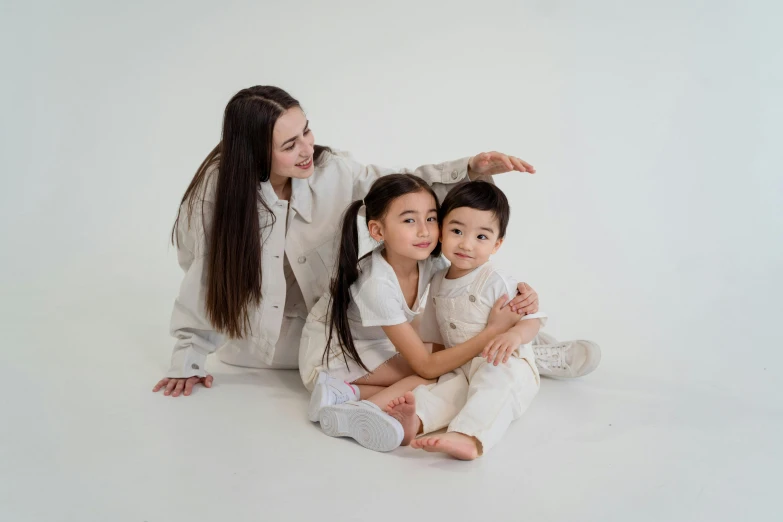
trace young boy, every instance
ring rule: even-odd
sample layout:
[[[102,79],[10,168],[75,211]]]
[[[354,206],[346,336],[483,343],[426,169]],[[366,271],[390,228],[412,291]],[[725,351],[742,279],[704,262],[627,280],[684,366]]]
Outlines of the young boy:
[[[459,368],[440,377],[437,384],[421,386],[390,403],[386,411],[406,420],[403,424],[406,439],[448,427],[447,433],[422,437],[412,441],[410,447],[449,454],[457,459],[472,460],[486,452],[498,442],[511,423],[522,415],[538,392],[540,380],[531,343],[546,320],[546,314],[539,313],[522,317],[518,324],[488,344],[481,355]],[[426,309],[422,318],[420,334],[423,341],[433,343],[434,350],[445,349],[468,340],[484,329],[493,304],[505,294],[514,295],[517,282],[491,265],[489,258],[502,246],[510,213],[508,201],[500,189],[490,183],[474,182],[455,187],[445,198],[439,213],[442,253],[452,264],[433,277]]]

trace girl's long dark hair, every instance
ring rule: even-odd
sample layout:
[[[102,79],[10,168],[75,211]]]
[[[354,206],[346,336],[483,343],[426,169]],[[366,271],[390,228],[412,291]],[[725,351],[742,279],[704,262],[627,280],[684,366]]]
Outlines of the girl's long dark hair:
[[[227,104],[224,114],[221,142],[210,152],[200,166],[182,198],[180,211],[172,229],[172,243],[178,245],[177,229],[183,209],[189,226],[197,202],[201,202],[200,212],[205,233],[206,257],[206,286],[205,307],[208,318],[215,330],[234,338],[241,338],[251,332],[250,307],[259,305],[262,297],[261,248],[261,229],[275,224],[274,215],[260,194],[259,183],[268,181],[271,173],[273,132],[276,121],[287,109],[300,106],[299,102],[280,88],[269,86],[256,86],[239,91]],[[215,175],[214,205],[210,220],[206,219],[204,204],[210,180]],[[315,145],[314,162],[317,166],[328,148]]]
[[[357,218],[360,209],[364,203],[366,222],[383,219],[393,201],[397,198],[407,194],[425,191],[431,194],[438,210],[438,198],[430,186],[420,178],[409,174],[391,174],[380,178],[374,182],[364,201],[359,200],[352,202],[347,208],[342,218],[341,237],[336,274],[331,282],[330,290],[331,294],[329,320],[329,331],[326,346],[322,359],[328,366],[329,356],[335,337],[346,365],[352,360],[367,371],[371,371],[363,362],[356,349],[349,324],[348,311],[351,300],[350,286],[358,279],[360,273],[358,256],[359,244]],[[435,257],[440,256],[440,244],[431,255]]]

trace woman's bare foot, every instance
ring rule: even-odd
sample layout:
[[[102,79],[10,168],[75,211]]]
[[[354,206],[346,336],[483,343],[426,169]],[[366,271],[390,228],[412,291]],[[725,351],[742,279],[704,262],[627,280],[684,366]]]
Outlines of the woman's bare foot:
[[[403,396],[397,398],[390,401],[385,411],[400,422],[404,431],[404,435],[401,444],[403,446],[408,446],[416,436],[421,425],[421,421],[416,414],[414,394],[410,392],[406,392]]]
[[[479,455],[478,449],[480,442],[473,437],[457,432],[446,432],[448,433],[428,436],[412,440],[411,447],[417,449],[423,449],[430,452],[443,452],[457,459],[464,460],[471,460],[476,459]]]

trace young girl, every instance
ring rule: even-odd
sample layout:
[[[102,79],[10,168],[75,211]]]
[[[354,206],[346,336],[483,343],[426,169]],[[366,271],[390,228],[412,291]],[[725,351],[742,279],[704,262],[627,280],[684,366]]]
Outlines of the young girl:
[[[438,203],[432,189],[419,178],[405,173],[378,178],[363,201],[354,201],[344,215],[337,270],[331,286],[331,295],[325,295],[311,311],[303,332],[299,367],[304,384],[313,391],[309,414],[312,421],[319,420],[323,431],[330,436],[351,436],[364,446],[377,451],[388,451],[404,443],[401,409],[394,411],[391,417],[380,410],[401,394],[459,367],[475,358],[491,340],[518,322],[520,316],[508,307],[500,308],[508,299],[503,295],[485,318],[485,327],[469,340],[454,344],[449,350],[432,353],[425,347],[411,322],[416,317],[432,275],[448,267],[438,251]],[[370,237],[382,244],[359,261],[357,219],[360,208],[364,208]]]
[[[522,415],[538,392],[539,376],[531,343],[545,320],[544,313],[523,316],[512,329],[497,336],[487,345],[480,357],[475,357],[456,370],[440,377],[436,385],[420,386],[416,390],[390,402],[387,408],[391,415],[399,416],[415,407],[416,416],[404,425],[409,438],[419,432],[428,433],[448,427],[447,433],[415,439],[410,446],[430,451],[444,452],[459,459],[472,460],[493,447],[500,439],[512,421]],[[453,189],[446,197],[440,210],[442,253],[452,264],[434,275],[421,326],[421,338],[446,347],[446,353],[483,331],[495,301],[515,287],[516,282],[489,264],[489,257],[497,252],[503,242],[510,212],[508,201],[502,191],[490,184],[478,182]],[[597,365],[601,352],[594,352],[591,365]]]

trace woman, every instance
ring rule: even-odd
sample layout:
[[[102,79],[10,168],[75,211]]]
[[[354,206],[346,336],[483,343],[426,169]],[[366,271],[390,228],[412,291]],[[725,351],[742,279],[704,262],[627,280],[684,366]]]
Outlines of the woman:
[[[240,91],[229,101],[224,114],[222,140],[202,163],[184,195],[172,235],[185,276],[172,314],[171,330],[176,339],[170,370],[152,391],[165,390],[164,395],[189,395],[198,382],[210,388],[214,379],[205,370],[206,357],[222,346],[219,357],[228,364],[262,368],[296,369],[301,332],[309,310],[328,287],[335,260],[335,245],[341,213],[352,200],[364,197],[375,178],[400,171],[360,165],[347,156],[315,144],[313,134],[299,102],[277,86],[257,86]],[[435,186],[513,170],[534,173],[534,167],[517,158],[493,152],[409,171]],[[538,308],[538,295],[523,282],[511,306],[520,313],[535,313]]]

